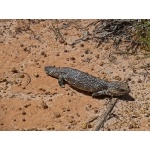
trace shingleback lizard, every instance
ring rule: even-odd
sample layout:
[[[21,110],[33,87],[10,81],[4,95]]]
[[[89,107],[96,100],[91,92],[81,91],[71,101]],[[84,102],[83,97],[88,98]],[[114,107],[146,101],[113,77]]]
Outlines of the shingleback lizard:
[[[59,68],[58,67],[46,66],[45,69],[47,75],[57,78],[58,78],[58,82],[60,86],[60,87],[64,88],[64,81],[65,81],[70,85],[76,88],[84,91],[91,92],[93,97],[103,95],[115,96],[119,96],[127,94],[130,92],[130,89],[127,83],[120,82],[116,81],[108,81],[100,79],[89,74],[76,69],[71,68],[67,67],[63,67]]]

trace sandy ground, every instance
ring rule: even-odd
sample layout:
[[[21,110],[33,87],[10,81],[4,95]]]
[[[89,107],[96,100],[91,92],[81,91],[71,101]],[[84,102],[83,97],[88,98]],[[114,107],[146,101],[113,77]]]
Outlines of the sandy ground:
[[[60,38],[56,39],[58,33],[54,33],[51,29],[52,23],[56,26],[56,22],[52,20],[0,20],[0,32],[1,36],[0,41],[0,130],[92,130],[97,122],[97,120],[91,121],[93,117],[102,115],[106,109],[106,105],[110,102],[110,97],[104,97],[92,98],[90,93],[84,93],[73,88],[66,84],[64,89],[58,85],[58,80],[46,75],[44,68],[45,66],[72,67],[89,73],[102,79],[123,81],[128,80],[131,91],[129,95],[119,99],[108,120],[105,122],[103,130],[150,130],[150,77],[149,70],[140,66],[145,66],[150,63],[150,58],[138,59],[143,54],[139,53],[138,55],[114,54],[115,50],[111,42],[103,43],[97,48],[95,43],[91,41],[81,42],[73,46],[68,45],[75,40],[81,38],[85,34],[84,27],[95,20],[59,20],[58,26],[65,41]],[[121,45],[120,49],[124,48],[125,43]]]

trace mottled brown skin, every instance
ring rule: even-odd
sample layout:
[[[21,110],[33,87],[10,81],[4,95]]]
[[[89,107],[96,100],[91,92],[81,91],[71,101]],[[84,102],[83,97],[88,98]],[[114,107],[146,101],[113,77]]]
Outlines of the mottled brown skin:
[[[60,86],[60,87],[64,88],[64,84],[63,81],[65,81],[70,85],[76,88],[84,91],[91,92],[93,97],[102,95],[119,96],[127,94],[130,92],[130,89],[127,83],[125,83],[114,81],[108,81],[100,79],[89,74],[76,69],[71,68],[67,67],[63,67],[59,68],[50,66],[46,66],[45,69],[47,75],[57,78],[58,78],[58,82]]]

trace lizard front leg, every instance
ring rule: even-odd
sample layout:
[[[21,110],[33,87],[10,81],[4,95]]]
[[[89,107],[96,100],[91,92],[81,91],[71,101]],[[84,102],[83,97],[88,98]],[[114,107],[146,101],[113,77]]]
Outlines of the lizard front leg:
[[[58,82],[61,88],[62,88],[66,87],[64,85],[64,79],[63,75],[60,74],[58,77]]]

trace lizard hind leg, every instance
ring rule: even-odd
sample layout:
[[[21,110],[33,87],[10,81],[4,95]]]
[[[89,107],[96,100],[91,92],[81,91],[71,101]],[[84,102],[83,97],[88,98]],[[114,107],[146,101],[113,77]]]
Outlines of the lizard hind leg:
[[[58,83],[62,89],[63,88],[65,87],[64,83],[64,79],[63,75],[59,75],[58,78]]]
[[[101,90],[103,91],[99,91],[92,94],[92,97],[95,97],[103,95],[110,95],[111,97],[111,94],[106,90]]]

